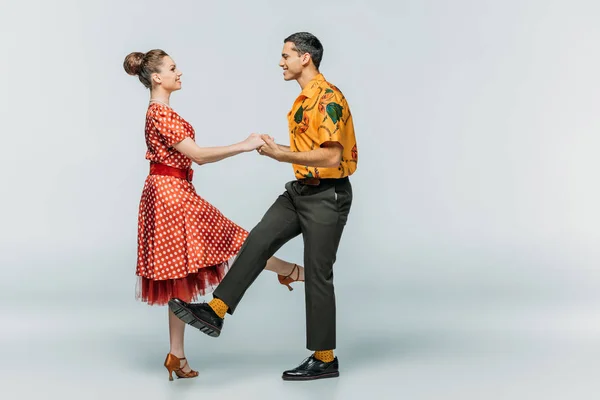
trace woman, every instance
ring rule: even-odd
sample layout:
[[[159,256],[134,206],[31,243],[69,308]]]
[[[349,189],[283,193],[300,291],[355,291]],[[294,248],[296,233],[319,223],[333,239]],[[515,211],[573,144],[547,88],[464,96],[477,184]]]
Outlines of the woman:
[[[199,147],[195,142],[195,132],[191,125],[177,114],[169,105],[170,95],[181,88],[181,72],[165,51],[156,49],[146,53],[134,52],[125,57],[124,68],[129,75],[137,75],[144,86],[150,90],[150,103],[146,114],[145,135],[147,147],[146,159],[150,160],[150,174],[146,179],[140,203],[138,221],[138,257],[136,273],[139,277],[138,297],[149,304],[165,305],[172,296],[188,302],[212,291],[224,276],[231,260],[239,251],[249,233],[226,218],[213,206],[196,194],[192,181],[192,161],[200,165],[215,162],[245,152],[253,151],[265,143],[259,135],[253,134],[240,143],[221,147]],[[180,378],[193,378],[199,374],[188,366],[184,351],[184,334],[185,324],[169,311],[170,351],[164,363],[169,372],[169,379],[173,381],[172,372]],[[266,269],[277,273],[280,282],[291,290],[290,282],[304,281],[304,268],[272,257],[267,264]]]

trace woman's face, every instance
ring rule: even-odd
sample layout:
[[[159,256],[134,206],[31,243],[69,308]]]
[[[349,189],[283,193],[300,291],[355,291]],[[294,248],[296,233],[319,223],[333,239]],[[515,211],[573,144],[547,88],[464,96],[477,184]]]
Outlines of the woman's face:
[[[169,56],[165,56],[162,60],[162,64],[160,68],[160,72],[152,74],[153,80],[155,84],[160,85],[164,89],[171,92],[181,89],[182,85],[181,79],[182,73],[177,67],[174,61]]]

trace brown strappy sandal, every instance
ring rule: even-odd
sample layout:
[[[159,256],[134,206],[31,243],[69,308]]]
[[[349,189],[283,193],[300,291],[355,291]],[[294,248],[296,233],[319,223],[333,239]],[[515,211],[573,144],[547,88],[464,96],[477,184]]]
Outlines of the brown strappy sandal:
[[[188,364],[186,358],[179,358],[170,353],[169,353],[166,358],[164,365],[169,372],[169,381],[173,381],[172,373],[174,372],[178,378],[193,378],[199,375],[198,371],[192,370],[188,372],[184,372],[183,369]],[[179,363],[183,360],[186,360],[183,366]]]
[[[286,276],[285,276],[278,274],[278,277],[279,283],[288,287],[289,291],[291,291],[294,289],[289,285],[293,282],[299,281],[302,282],[305,280],[299,280],[300,274],[299,266],[295,263],[293,267],[291,273]],[[295,272],[297,272],[296,279],[291,278],[291,275]]]

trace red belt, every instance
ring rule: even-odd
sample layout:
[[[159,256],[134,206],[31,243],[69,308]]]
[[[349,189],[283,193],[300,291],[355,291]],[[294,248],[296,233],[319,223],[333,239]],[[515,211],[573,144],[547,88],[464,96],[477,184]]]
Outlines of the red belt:
[[[187,169],[181,169],[169,166],[164,164],[158,163],[150,163],[150,175],[154,175],[171,176],[186,180],[191,182],[193,177],[193,171],[191,168]]]

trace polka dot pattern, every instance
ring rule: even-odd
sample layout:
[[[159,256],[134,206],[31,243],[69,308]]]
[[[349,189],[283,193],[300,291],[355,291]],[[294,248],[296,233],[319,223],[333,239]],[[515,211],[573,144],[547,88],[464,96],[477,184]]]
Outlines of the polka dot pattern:
[[[193,162],[184,155],[176,151],[172,146],[180,142],[188,137],[195,139],[195,133],[193,127],[173,110],[163,105],[152,102],[148,109],[146,117],[145,133],[147,149],[146,158],[151,161],[161,163],[178,168],[190,168]]]
[[[194,289],[187,288],[192,297],[199,292],[203,294],[218,284],[223,275],[222,270],[224,264],[238,253],[249,233],[228,219],[216,208],[197,194],[192,183],[182,179],[166,176],[151,175],[146,178],[139,207],[138,224],[138,256],[136,273],[145,280],[152,280],[153,290],[149,293],[169,293],[168,289],[162,290],[155,287],[163,282],[170,287],[175,283],[181,285],[190,279],[189,274],[199,274],[194,279],[196,285],[203,283]],[[147,159],[178,168],[191,168],[192,161],[171,147],[187,137],[195,139],[194,129],[170,108],[157,104],[153,104],[148,108],[146,127]],[[150,303],[157,302],[157,299],[145,298]],[[180,282],[167,282],[171,280],[178,280],[188,277]],[[144,282],[147,287],[151,282]]]

